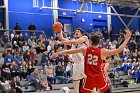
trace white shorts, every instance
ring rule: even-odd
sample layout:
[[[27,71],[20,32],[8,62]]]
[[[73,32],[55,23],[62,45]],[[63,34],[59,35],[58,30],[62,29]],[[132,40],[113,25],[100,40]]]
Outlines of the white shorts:
[[[84,63],[79,63],[81,64],[75,63],[74,62],[73,68],[73,72],[72,79],[75,80],[79,80],[85,78],[86,76],[84,73]]]

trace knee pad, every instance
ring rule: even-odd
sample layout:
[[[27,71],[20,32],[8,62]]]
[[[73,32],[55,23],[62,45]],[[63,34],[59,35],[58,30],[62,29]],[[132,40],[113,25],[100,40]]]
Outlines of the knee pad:
[[[103,93],[112,93],[109,87],[108,90],[105,92]]]

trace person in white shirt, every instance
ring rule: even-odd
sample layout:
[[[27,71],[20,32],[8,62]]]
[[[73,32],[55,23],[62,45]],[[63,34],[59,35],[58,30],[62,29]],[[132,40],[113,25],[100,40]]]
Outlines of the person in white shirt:
[[[23,53],[26,53],[24,52],[29,51],[29,47],[27,42],[26,41],[23,47]]]

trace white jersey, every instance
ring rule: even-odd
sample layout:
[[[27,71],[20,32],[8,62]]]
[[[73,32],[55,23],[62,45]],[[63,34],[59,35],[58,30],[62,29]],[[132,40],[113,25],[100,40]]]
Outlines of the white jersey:
[[[84,73],[84,57],[82,53],[74,53],[76,54],[71,54],[70,56],[74,62],[73,67],[73,74],[72,78],[73,80],[77,80],[85,78],[86,76]],[[87,47],[87,44],[83,43],[82,44],[78,44],[74,45],[74,43],[71,48],[72,49],[74,49],[82,47]]]

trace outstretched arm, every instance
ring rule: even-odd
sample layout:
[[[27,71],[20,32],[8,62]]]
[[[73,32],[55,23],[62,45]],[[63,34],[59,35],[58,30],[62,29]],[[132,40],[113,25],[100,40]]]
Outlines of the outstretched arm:
[[[84,42],[88,42],[88,37],[87,36],[83,36],[78,39],[70,40],[61,41],[63,42],[61,43],[68,45],[75,44],[79,44]]]
[[[110,50],[103,48],[101,51],[101,55],[102,59],[106,58],[108,56],[115,55],[122,52],[122,51],[126,46],[131,37],[131,31],[130,30],[126,30],[126,35],[123,37],[125,37],[125,41],[123,43],[118,49]]]
[[[64,38],[62,30],[59,35],[59,39],[62,41],[67,41],[69,39],[65,38]]]
[[[81,47],[81,48],[74,49],[66,50],[59,52],[55,52],[57,53],[52,54],[51,58],[54,58],[58,56],[59,55],[66,55],[78,53],[82,52],[84,56],[86,52],[86,48],[85,47]]]
[[[108,72],[109,66],[110,63],[105,63],[104,72],[106,79],[107,77],[108,82],[110,82],[110,80],[108,76]]]

